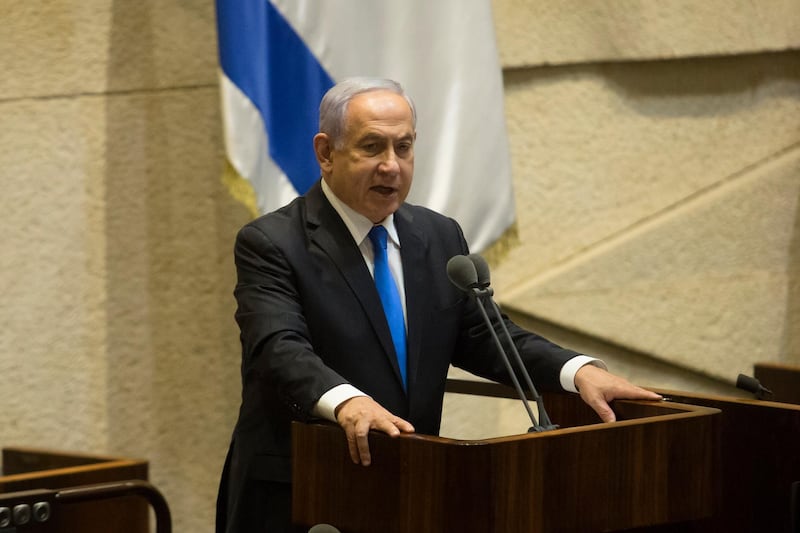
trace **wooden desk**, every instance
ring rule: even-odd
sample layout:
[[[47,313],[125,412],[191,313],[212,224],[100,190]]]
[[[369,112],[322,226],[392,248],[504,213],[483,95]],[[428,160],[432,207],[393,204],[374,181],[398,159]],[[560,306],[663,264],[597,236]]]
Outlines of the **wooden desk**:
[[[148,463],[142,460],[33,449],[8,447],[2,450],[3,466],[3,475],[0,479],[0,495],[40,489],[62,489],[115,481],[138,480],[146,481],[148,476]],[[105,533],[147,533],[149,529],[149,511],[147,502],[140,498],[126,497],[97,501],[87,501],[58,506],[58,510],[47,523],[27,526],[25,532]]]
[[[691,522],[632,530],[638,533],[718,533],[800,533],[800,517],[797,510],[800,486],[800,405],[743,398],[726,397],[667,390],[656,390],[673,402],[720,409],[720,434],[716,452],[720,467],[715,482],[718,501],[712,517]],[[448,385],[448,391],[453,392],[509,398],[518,398],[513,389],[492,383],[452,380]],[[551,396],[546,394],[544,398],[551,419],[557,424],[578,416],[583,424],[597,417],[583,404],[572,404],[571,408],[581,410],[579,415],[563,412],[564,404],[552,401]],[[615,411],[620,411],[625,402],[615,402]]]
[[[758,363],[754,365],[754,377],[766,388],[772,391],[774,395],[771,399],[777,402],[800,404],[800,366],[795,366],[773,363]]]
[[[722,467],[719,483],[721,494],[721,506],[714,518],[697,531],[709,532],[742,533],[766,532],[773,533],[798,533],[792,522],[792,484],[800,481],[800,405],[750,399],[713,396],[665,390],[657,391],[677,402],[719,409],[722,413],[720,447]]]

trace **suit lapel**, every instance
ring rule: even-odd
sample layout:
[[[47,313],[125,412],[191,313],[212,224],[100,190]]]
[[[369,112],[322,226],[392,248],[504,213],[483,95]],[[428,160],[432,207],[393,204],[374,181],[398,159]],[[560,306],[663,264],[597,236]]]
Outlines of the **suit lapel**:
[[[305,195],[306,202],[307,230],[310,240],[328,255],[337,268],[364,310],[366,318],[377,335],[385,353],[391,363],[398,381],[402,381],[392,339],[376,287],[358,247],[344,223],[325,197],[318,182]]]
[[[403,206],[395,214],[395,223],[401,244],[401,256],[405,289],[408,334],[407,343],[408,373],[407,372],[409,394],[413,389],[420,366],[422,333],[425,329],[423,322],[425,316],[425,310],[430,307],[429,297],[430,291],[426,284],[425,274],[428,261],[428,243],[424,234],[418,231],[413,224],[413,216],[409,210]]]

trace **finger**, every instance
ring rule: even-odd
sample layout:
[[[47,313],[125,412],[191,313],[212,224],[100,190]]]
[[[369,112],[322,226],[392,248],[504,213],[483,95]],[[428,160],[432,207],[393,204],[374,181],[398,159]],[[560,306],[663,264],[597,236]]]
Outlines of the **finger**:
[[[655,392],[644,389],[642,389],[643,393],[644,399],[661,400],[663,399],[663,396]]]
[[[359,464],[360,458],[358,446],[354,428],[351,427],[346,430],[346,434],[349,454],[351,459],[355,464]]]
[[[588,386],[580,390],[580,394],[585,403],[594,410],[603,422],[613,422],[616,420],[616,416],[608,403],[613,397],[613,395],[607,397],[599,390]]]
[[[613,392],[613,397],[623,399],[659,400],[663,398],[661,395],[638,386],[627,383],[618,386]]]
[[[397,416],[390,415],[386,418],[377,420],[373,428],[381,431],[392,437],[396,437],[401,433],[411,433],[415,431],[414,426],[407,421]]]
[[[355,438],[358,451],[358,458],[363,466],[369,466],[371,463],[371,458],[368,441],[369,425],[362,422],[359,422],[356,427]],[[358,461],[356,461],[357,465]]]
[[[599,416],[603,422],[612,422],[616,421],[616,416],[614,412],[606,401],[602,399],[597,399],[592,403],[592,407]]]
[[[374,421],[373,428],[386,434],[392,437],[394,437],[400,434],[400,430],[397,425],[397,424],[400,419],[388,418],[381,418]]]
[[[414,426],[409,422],[401,418],[397,418],[394,424],[401,432],[406,433],[411,433],[415,432]]]

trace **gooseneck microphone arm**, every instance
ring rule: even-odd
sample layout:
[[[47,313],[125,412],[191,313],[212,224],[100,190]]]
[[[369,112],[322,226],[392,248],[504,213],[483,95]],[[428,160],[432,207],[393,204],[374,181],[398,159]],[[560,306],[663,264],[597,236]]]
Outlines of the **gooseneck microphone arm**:
[[[498,351],[516,390],[524,406],[533,425],[527,432],[542,431],[538,429],[539,423],[535,417],[530,407],[528,400],[514,371],[506,351],[504,349],[500,340],[491,323],[491,321],[481,301],[476,292],[470,291],[470,293],[478,302],[478,306],[494,341]]]
[[[460,255],[452,257],[448,262],[447,267],[448,277],[454,285],[474,298],[513,384],[526,410],[533,425],[527,432],[540,432],[554,429],[558,427],[551,423],[538,394],[526,369],[500,314],[499,309],[492,299],[493,290],[489,286],[488,267],[479,255],[480,261],[470,257]],[[508,343],[511,347],[517,364],[524,379],[533,397],[537,402],[539,413],[538,422],[531,409],[528,399],[511,364],[510,358],[499,337],[486,310],[486,305],[491,306],[496,314]]]
[[[545,409],[543,400],[536,389],[504,321],[498,305],[492,298],[493,290],[489,287],[490,281],[489,266],[483,257],[478,254],[470,254],[468,257],[475,266],[479,285],[482,289],[478,296],[482,296],[485,304],[491,307],[494,311],[495,316],[502,329],[505,338],[518,368],[533,399],[537,403],[538,413],[538,424],[533,429],[537,431],[545,431],[559,428],[552,423]]]
[[[494,310],[497,319],[503,330],[511,348],[511,352],[529,391],[535,402],[537,403],[539,424],[533,428],[536,431],[545,431],[559,428],[552,423],[545,409],[543,399],[538,393],[515,345],[506,326],[501,314],[498,306],[491,297],[491,292],[486,294],[486,301]]]

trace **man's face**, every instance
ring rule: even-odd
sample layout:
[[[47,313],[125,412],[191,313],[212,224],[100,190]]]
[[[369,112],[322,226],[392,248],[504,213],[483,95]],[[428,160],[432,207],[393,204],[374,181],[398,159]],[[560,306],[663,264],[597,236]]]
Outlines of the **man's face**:
[[[378,223],[397,210],[407,197],[412,181],[414,157],[413,147],[415,138],[411,109],[403,97],[390,91],[378,90],[360,94],[350,101],[346,112],[344,144],[338,149],[334,148],[331,140],[324,134],[318,134],[314,140],[315,148],[324,178],[336,196],[357,212]]]

